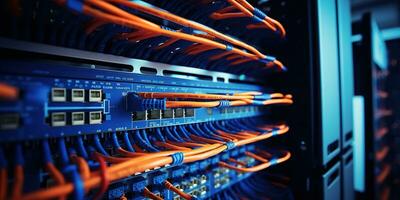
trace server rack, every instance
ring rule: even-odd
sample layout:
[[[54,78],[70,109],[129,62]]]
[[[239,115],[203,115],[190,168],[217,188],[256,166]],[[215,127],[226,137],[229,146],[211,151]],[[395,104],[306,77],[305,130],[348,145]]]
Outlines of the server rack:
[[[350,18],[350,12],[347,1],[309,1],[305,4],[301,3],[292,8],[291,12],[298,20],[289,24],[289,30],[307,29],[307,32],[298,32],[289,38],[293,43],[289,43],[292,50],[289,56],[290,63],[295,62],[296,67],[287,73],[291,80],[288,84],[293,94],[303,97],[296,102],[290,115],[292,124],[296,131],[292,136],[291,143],[297,156],[292,161],[291,171],[295,186],[294,191],[302,197],[313,199],[352,199],[353,194],[352,185],[353,164],[352,147],[352,137],[353,126],[351,122],[352,116],[352,101],[353,95],[352,84],[353,80],[352,73],[352,57],[348,53],[351,49],[350,37],[351,33],[350,23],[346,21]],[[307,41],[307,45],[299,41]],[[303,173],[296,173],[297,169]]]
[[[359,164],[364,174],[358,174],[355,178],[359,185],[356,189],[358,198],[366,198],[370,197],[374,198],[387,199],[390,197],[390,174],[392,173],[391,142],[389,131],[389,127],[391,119],[392,111],[388,104],[388,94],[386,88],[386,78],[388,74],[387,68],[388,60],[387,62],[386,46],[380,34],[380,30],[371,15],[367,13],[363,17],[361,21],[353,24],[353,35],[357,35],[360,40],[354,42],[353,44],[355,63],[354,73],[355,95],[363,98],[364,103],[361,108],[365,115],[364,124],[360,125],[365,132],[358,132],[357,148],[361,148],[361,154],[357,154],[357,157],[362,157],[360,161],[365,160]],[[361,120],[355,118],[355,122]]]

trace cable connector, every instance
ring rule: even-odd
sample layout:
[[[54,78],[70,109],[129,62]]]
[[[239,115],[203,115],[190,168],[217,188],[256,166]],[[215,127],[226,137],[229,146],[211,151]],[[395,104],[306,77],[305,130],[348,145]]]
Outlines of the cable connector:
[[[126,97],[127,111],[133,112],[136,111],[143,111],[151,109],[157,109],[166,110],[166,98],[162,99],[145,99],[141,97],[136,93],[135,93],[131,92],[133,93],[128,93]]]

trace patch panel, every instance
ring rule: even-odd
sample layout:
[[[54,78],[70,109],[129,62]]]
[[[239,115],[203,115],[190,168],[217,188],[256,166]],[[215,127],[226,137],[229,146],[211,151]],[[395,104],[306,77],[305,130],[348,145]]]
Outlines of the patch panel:
[[[156,113],[157,119],[151,119],[148,111],[126,112],[126,94],[131,91],[140,92],[183,92],[226,93],[228,88],[231,92],[262,91],[268,92],[269,90],[258,86],[232,83],[226,84],[195,80],[191,81],[161,77],[150,77],[142,75],[119,72],[112,72],[108,70],[98,70],[70,67],[59,65],[55,71],[56,66],[48,66],[45,62],[34,66],[28,63],[13,61],[0,63],[1,79],[8,82],[25,91],[25,95],[19,102],[27,106],[10,106],[7,112],[25,113],[20,119],[25,124],[16,131],[2,133],[2,141],[11,140],[17,140],[25,138],[42,138],[46,135],[59,136],[71,136],[80,132],[91,133],[114,130],[119,131],[149,127],[161,127],[179,124],[186,124],[217,120],[251,117],[262,115],[265,111],[253,109],[257,106],[243,106],[249,107],[248,111],[238,107],[235,115],[227,115],[222,112],[223,108],[174,108],[161,111],[160,119]],[[77,86],[87,91],[97,87],[101,87],[102,102],[67,102],[68,95]],[[89,117],[85,124],[78,126],[67,126],[70,122],[70,112],[85,112],[85,118],[90,116],[89,112],[98,112],[102,110],[101,123],[97,117],[95,126],[90,125]],[[55,130],[44,122],[55,112],[66,112],[65,122]],[[58,87],[58,98],[66,98],[65,102],[48,100],[48,95],[52,95]],[[157,82],[170,81],[171,85],[147,84],[150,81]],[[16,76],[4,75],[9,73],[19,74],[23,81],[19,81]],[[47,77],[38,71],[58,76],[58,78]],[[41,84],[43,87],[32,89],[31,85]],[[5,68],[10,65],[14,65],[16,70]],[[70,73],[62,73],[66,70]],[[124,82],[113,80],[118,80],[125,80]],[[213,110],[211,115],[208,111]],[[187,87],[188,82],[191,86]],[[100,92],[99,88],[95,90]],[[30,130],[27,134],[26,130]]]

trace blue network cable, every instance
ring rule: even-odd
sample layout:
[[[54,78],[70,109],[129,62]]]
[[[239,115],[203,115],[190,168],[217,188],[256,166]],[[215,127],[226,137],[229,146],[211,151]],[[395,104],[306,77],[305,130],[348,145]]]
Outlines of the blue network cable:
[[[97,151],[98,151],[102,154],[106,156],[110,156],[109,155],[103,147],[101,143],[100,139],[96,133],[93,137],[94,143],[94,145]]]
[[[70,163],[69,160],[68,154],[64,138],[63,139],[62,137],[57,139],[57,144],[59,151],[61,162],[64,167],[66,166]]]
[[[76,146],[78,154],[84,158],[84,159],[88,159],[89,157],[85,147],[84,144],[83,140],[81,136],[74,137],[76,138]]]
[[[132,152],[136,152],[135,151],[131,143],[128,132],[124,132],[123,136],[124,142],[128,151]]]

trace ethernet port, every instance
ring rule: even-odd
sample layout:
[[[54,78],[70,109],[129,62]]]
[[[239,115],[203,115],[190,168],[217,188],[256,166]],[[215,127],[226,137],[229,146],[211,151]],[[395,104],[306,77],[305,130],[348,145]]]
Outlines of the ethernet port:
[[[65,112],[55,112],[51,114],[51,124],[53,127],[66,126],[67,123],[66,114]]]
[[[214,188],[219,188],[221,185],[219,180],[216,180],[214,183]]]
[[[198,179],[197,178],[193,178],[191,181],[191,185],[194,187],[196,187],[198,184]]]
[[[183,190],[179,184],[176,184],[175,187],[176,188],[182,191],[183,191]]]
[[[175,111],[175,118],[180,118],[184,117],[184,109],[180,108],[176,108]]]
[[[89,102],[101,102],[102,100],[102,90],[98,89],[90,89],[89,92]]]
[[[0,130],[10,130],[17,129],[19,127],[20,123],[20,118],[19,114],[15,113],[13,114],[1,114],[0,117]]]
[[[194,117],[194,112],[196,111],[192,108],[186,108],[185,111],[185,117]]]
[[[151,119],[161,119],[161,110],[149,110],[148,113],[148,118]]]
[[[133,112],[132,115],[132,120],[135,121],[147,120],[147,111],[135,111],[137,112]]]
[[[89,124],[101,124],[102,122],[102,112],[100,111],[95,111],[93,112],[89,112]]]
[[[200,189],[200,196],[202,196],[206,195],[207,191],[207,187],[206,186],[202,186]]]
[[[163,110],[162,113],[162,118],[166,118],[164,119],[169,118],[173,118],[174,116],[174,110],[172,109],[165,109],[167,110]]]
[[[153,194],[155,194],[155,196],[162,198],[160,199],[164,199],[164,197],[161,193],[157,192]]]
[[[67,98],[66,91],[66,89],[64,88],[52,88],[51,95],[51,100],[54,102],[65,102]]]
[[[71,92],[71,101],[74,102],[84,102],[85,100],[85,90],[83,89],[72,89]]]
[[[193,196],[199,197],[200,196],[200,192],[198,190],[194,190],[193,192]]]
[[[85,124],[85,113],[83,112],[72,112],[71,117],[72,125],[81,125]]]
[[[178,195],[174,196],[173,200],[180,200],[182,198]]]
[[[200,180],[201,184],[202,184],[206,183],[207,179],[207,176],[205,175],[201,175]]]

